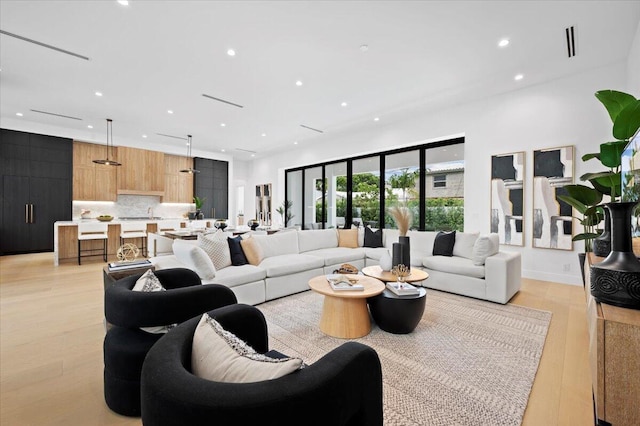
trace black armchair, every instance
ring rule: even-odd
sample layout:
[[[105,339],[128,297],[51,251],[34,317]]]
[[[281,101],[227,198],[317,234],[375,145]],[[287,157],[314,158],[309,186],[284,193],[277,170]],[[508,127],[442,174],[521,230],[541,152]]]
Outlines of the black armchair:
[[[143,365],[141,391],[143,424],[155,426],[184,425],[243,425],[252,424],[285,426],[290,425],[382,425],[382,374],[378,355],[372,348],[356,342],[348,342],[335,349],[308,367],[277,379],[245,384],[215,382],[196,377],[190,372],[193,335],[200,318],[196,317],[171,330],[150,350]],[[225,307],[209,312],[223,327],[251,345],[257,352],[264,353],[268,350],[267,326],[262,313],[255,307],[240,304]]]
[[[106,321],[114,326],[108,331],[104,341],[104,394],[107,405],[115,412],[129,416],[140,416],[140,376],[144,359],[148,351],[163,335],[144,332],[139,327],[162,326],[181,322],[212,309],[236,303],[237,299],[230,289],[221,285],[202,285],[199,276],[189,269],[178,268],[156,271],[155,274],[167,291],[157,292],[143,292],[131,291],[140,275],[130,276],[117,281],[106,288],[104,303]]]

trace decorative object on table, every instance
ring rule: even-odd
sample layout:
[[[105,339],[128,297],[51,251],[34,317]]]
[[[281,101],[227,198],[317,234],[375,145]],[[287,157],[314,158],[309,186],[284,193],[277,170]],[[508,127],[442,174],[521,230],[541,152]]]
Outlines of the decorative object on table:
[[[379,263],[380,266],[383,271],[389,271],[393,268],[392,260],[391,256],[388,250],[384,250],[384,251],[380,258]]]
[[[573,221],[571,205],[559,198],[560,195],[567,195],[568,193],[564,186],[573,183],[574,167],[574,146],[569,146],[534,150],[533,227],[532,246],[536,248],[548,248],[564,250],[573,250]]]
[[[523,219],[524,189],[525,163],[525,151],[491,156],[491,216],[490,220],[491,232],[499,235],[500,244],[519,246],[524,246]]]
[[[193,196],[193,201],[195,205],[195,214],[193,215],[193,219],[191,217],[191,213],[190,211],[189,217],[191,220],[198,219],[201,220],[205,217],[204,216],[201,210],[206,199],[207,198],[202,198],[197,196]]]
[[[260,222],[256,219],[252,219],[248,221],[247,224],[253,232],[254,231],[255,231],[260,224]]]
[[[293,202],[289,200],[285,200],[275,211],[280,214],[283,227],[288,227],[289,223],[295,216],[291,211],[292,205],[293,207]]]
[[[602,257],[606,257],[611,251],[611,219],[609,209],[604,208],[604,231],[597,237],[593,240],[592,245],[593,253],[597,256]]]
[[[334,291],[360,291],[364,290],[364,286],[358,283],[358,279],[342,274],[327,274],[327,280]]]
[[[353,265],[344,263],[338,269],[334,271],[334,274],[358,274],[359,272],[358,268]]]
[[[109,215],[99,215],[101,216],[97,216],[96,219],[103,222],[108,222],[112,220],[113,220],[113,216]]]
[[[228,226],[225,220],[216,220],[214,223],[214,228],[224,231],[224,229]]]
[[[398,283],[404,283],[406,277],[410,275],[410,268],[403,264],[399,264],[399,265],[393,267],[392,272],[396,277]]]
[[[81,212],[80,217],[83,219],[88,219],[90,218],[91,210],[82,209]]]
[[[409,208],[401,206],[394,206],[389,209],[389,211],[394,220],[399,231],[399,236],[406,236],[412,222],[412,216],[411,211]]]
[[[401,296],[414,296],[419,294],[418,288],[408,283],[404,282],[388,282],[385,287],[396,295]]]
[[[192,150],[192,137],[191,135],[187,135],[187,155],[192,165],[193,163],[193,159],[191,154]],[[179,172],[192,174],[199,173],[199,171],[192,167],[189,167],[185,169],[181,169]]]
[[[138,248],[135,244],[130,243],[126,243],[118,248],[116,255],[119,261],[133,261],[139,256],[140,252]]]
[[[403,263],[403,255],[404,245],[400,243],[393,243],[392,246],[392,268],[394,268],[399,265]]]
[[[640,309],[640,262],[636,257],[632,249],[631,232],[631,216],[637,202],[608,203],[604,206],[610,210],[612,222],[611,226],[612,250],[604,260],[591,266],[591,293],[596,300],[600,302],[627,308]]]
[[[106,159],[101,159],[93,160],[94,163],[103,165],[112,166],[121,166],[121,163],[112,158],[110,160],[110,150],[113,154],[113,146],[112,123],[112,119],[107,119],[107,128]]]

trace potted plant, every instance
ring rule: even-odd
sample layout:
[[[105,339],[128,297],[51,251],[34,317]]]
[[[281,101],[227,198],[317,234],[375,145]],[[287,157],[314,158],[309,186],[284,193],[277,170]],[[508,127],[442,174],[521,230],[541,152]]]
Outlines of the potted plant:
[[[289,200],[285,200],[287,201],[283,201],[282,205],[277,208],[276,212],[280,214],[282,221],[283,226],[286,228],[293,217],[295,217],[290,210],[291,210],[293,203]]]
[[[201,210],[203,206],[203,204],[206,199],[207,198],[202,198],[194,195],[193,200],[196,209],[195,214],[195,218],[196,218],[200,219],[202,214]]]

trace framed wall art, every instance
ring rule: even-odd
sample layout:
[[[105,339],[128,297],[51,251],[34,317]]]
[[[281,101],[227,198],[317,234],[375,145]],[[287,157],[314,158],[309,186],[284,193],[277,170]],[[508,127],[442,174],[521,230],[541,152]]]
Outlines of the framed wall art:
[[[573,250],[573,227],[572,206],[558,199],[558,195],[568,195],[563,186],[574,183],[574,146],[566,146],[554,148],[542,149],[534,151],[533,166],[533,225],[532,246],[538,248],[545,248],[567,250]]]
[[[525,151],[491,156],[491,222],[490,226],[491,232],[499,234],[500,244],[520,246],[524,246],[523,218],[525,162]]]

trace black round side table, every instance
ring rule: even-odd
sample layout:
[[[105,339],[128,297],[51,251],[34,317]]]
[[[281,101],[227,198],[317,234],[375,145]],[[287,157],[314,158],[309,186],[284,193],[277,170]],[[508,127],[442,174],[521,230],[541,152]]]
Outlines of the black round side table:
[[[370,310],[375,323],[384,331],[395,334],[406,334],[410,333],[415,329],[423,315],[426,301],[426,291],[423,287],[418,287],[419,295],[402,296],[398,296],[386,288],[383,293],[368,299]]]

